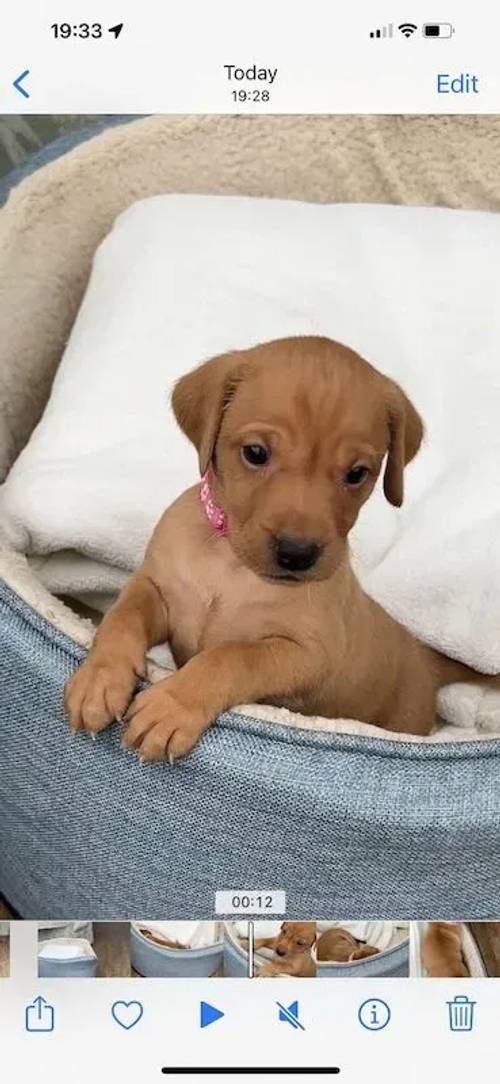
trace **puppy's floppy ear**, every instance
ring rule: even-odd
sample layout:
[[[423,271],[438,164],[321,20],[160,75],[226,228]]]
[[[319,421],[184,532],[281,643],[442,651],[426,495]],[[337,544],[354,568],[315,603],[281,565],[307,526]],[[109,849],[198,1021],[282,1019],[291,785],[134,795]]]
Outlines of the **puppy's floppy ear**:
[[[238,382],[242,375],[243,364],[241,354],[236,351],[212,358],[193,371],[184,376],[176,383],[172,396],[172,405],[177,422],[187,437],[197,447],[201,476],[205,473],[212,459],[224,411],[232,396]]]
[[[384,477],[384,492],[388,501],[398,508],[403,502],[403,493],[404,489],[403,476],[404,468],[414,457],[418,451],[424,434],[423,424],[419,414],[398,384],[389,379],[388,414],[389,444]]]

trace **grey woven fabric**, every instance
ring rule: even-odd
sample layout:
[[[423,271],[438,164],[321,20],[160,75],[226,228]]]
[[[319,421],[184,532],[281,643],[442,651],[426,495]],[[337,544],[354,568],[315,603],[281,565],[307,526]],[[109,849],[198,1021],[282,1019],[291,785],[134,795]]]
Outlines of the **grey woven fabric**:
[[[190,757],[172,769],[166,764],[141,767],[135,755],[122,752],[118,725],[111,728],[95,741],[69,734],[62,705],[63,683],[82,655],[81,649],[32,610],[4,584],[0,584],[0,891],[25,918],[208,918],[212,916],[216,888],[287,889],[289,918],[500,918],[500,741],[420,745],[293,730],[228,713],[210,729]]]

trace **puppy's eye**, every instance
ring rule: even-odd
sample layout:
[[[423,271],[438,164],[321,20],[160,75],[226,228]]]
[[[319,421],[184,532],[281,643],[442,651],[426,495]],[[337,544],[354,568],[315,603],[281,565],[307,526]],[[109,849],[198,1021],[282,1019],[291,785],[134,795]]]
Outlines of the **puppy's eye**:
[[[241,449],[241,456],[245,463],[254,468],[259,468],[265,465],[269,458],[269,453],[266,447],[260,444],[256,443],[243,445]]]
[[[366,479],[369,472],[367,467],[363,465],[355,465],[345,474],[345,481],[348,486],[353,487],[360,486]]]

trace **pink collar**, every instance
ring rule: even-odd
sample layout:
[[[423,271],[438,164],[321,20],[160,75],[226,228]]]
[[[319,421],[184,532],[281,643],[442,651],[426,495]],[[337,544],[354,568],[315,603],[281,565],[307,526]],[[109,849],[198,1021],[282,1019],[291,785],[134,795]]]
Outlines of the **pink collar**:
[[[212,495],[212,485],[213,473],[210,466],[201,479],[200,488],[200,498],[208,521],[210,525],[216,532],[222,536],[226,536],[228,532],[228,527],[227,516],[223,509],[217,504]]]

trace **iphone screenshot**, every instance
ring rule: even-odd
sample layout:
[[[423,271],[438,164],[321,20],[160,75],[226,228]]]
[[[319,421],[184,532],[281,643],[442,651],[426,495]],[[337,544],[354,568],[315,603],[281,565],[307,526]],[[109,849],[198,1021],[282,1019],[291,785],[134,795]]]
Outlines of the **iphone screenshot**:
[[[500,11],[488,0],[433,1],[237,0],[25,0],[0,14],[0,1043],[2,1080],[9,1084],[120,1084],[340,1080],[341,1084],[496,1084],[500,983]]]

